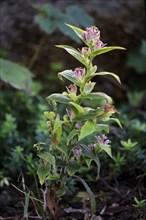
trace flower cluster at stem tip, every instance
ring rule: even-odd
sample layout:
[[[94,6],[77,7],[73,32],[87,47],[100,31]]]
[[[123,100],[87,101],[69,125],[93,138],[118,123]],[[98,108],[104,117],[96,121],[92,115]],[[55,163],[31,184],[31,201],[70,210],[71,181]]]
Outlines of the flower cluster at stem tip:
[[[93,49],[96,50],[104,47],[106,44],[103,43],[100,39],[100,32],[98,28],[94,26],[90,26],[92,27],[86,28],[86,32],[85,30],[82,35],[83,40],[84,40],[91,45],[92,45]],[[82,52],[84,55],[85,51],[86,51],[90,52],[89,51],[87,48],[83,48]]]

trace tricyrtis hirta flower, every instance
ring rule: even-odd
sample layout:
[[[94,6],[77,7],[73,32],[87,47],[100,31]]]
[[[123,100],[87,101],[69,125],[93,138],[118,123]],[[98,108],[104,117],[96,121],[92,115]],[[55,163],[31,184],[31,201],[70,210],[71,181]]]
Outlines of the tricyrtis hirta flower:
[[[67,87],[67,92],[70,93],[68,94],[73,93],[75,96],[77,92],[77,86],[75,84],[71,84]]]
[[[100,136],[96,136],[97,143],[103,147],[106,146],[108,146],[106,147],[110,146],[111,141],[109,140],[108,139],[104,134]]]
[[[99,49],[103,48],[106,44],[105,44],[100,40],[98,41],[97,41],[94,47],[96,50]]]
[[[92,143],[87,145],[90,150],[92,151],[94,149],[95,145],[95,144]]]
[[[100,39],[100,32],[98,28],[94,26],[92,26],[88,28],[87,27],[86,31],[84,31],[82,35],[83,39],[88,43],[86,44],[89,44],[93,46],[93,50],[96,50],[104,47],[106,44],[103,43]]]
[[[85,69],[84,69],[80,67],[78,68],[76,68],[73,72],[73,76],[77,78],[78,80],[82,80],[82,77],[85,73]]]
[[[86,28],[86,31],[83,32],[82,36],[84,40],[88,41],[97,42],[100,38],[100,32],[98,28],[94,26],[90,26],[92,27]]]
[[[80,147],[75,147],[73,150],[74,155],[78,160],[80,158],[82,151]]]

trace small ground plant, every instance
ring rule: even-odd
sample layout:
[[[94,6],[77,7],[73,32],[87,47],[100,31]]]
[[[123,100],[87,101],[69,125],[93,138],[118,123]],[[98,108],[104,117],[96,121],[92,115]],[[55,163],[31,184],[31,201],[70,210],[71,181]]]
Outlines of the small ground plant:
[[[91,163],[94,162],[97,166],[97,178],[99,177],[100,169],[100,162],[98,156],[101,151],[105,151],[112,158],[111,147],[111,142],[105,134],[109,132],[109,125],[110,121],[114,121],[121,127],[120,121],[115,117],[111,116],[117,111],[112,104],[112,99],[107,94],[100,92],[92,92],[97,82],[93,82],[90,80],[96,76],[112,75],[120,84],[120,79],[116,74],[109,72],[98,72],[98,68],[92,62],[95,57],[101,54],[117,49],[123,50],[124,48],[115,46],[107,47],[100,39],[100,31],[94,25],[84,30],[80,29],[74,26],[68,25],[87,46],[77,50],[67,45],[57,45],[57,47],[64,49],[81,63],[83,67],[79,67],[74,70],[66,70],[58,74],[59,78],[71,82],[66,88],[66,90],[61,94],[57,93],[50,95],[47,99],[51,109],[50,111],[45,111],[44,113],[48,120],[48,129],[50,144],[40,143],[34,145],[38,151],[39,161],[39,167],[37,172],[41,185],[46,185],[46,193],[44,196],[44,211],[48,209],[52,219],[58,219],[58,209],[57,205],[60,198],[68,192],[67,182],[71,179],[75,179],[82,182],[89,195],[91,206],[91,217],[95,212],[96,204],[94,195],[84,179],[77,175],[80,169],[84,166],[90,168]],[[95,109],[89,105],[87,106],[88,100],[92,100],[96,105]],[[62,116],[59,112],[60,104],[66,107]]]

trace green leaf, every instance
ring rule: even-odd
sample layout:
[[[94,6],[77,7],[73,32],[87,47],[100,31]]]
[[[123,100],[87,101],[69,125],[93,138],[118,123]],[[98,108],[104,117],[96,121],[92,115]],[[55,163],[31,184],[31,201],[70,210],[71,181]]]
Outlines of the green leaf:
[[[57,29],[57,27],[56,22],[50,20],[50,18],[40,15],[38,15],[35,17],[35,21],[43,31],[50,35],[51,34]]]
[[[84,31],[84,30],[81,29],[77,27],[70,25],[66,23],[67,26],[74,30],[74,31],[77,35],[79,38],[83,40],[82,35]]]
[[[82,149],[82,156],[83,154],[86,158],[87,157],[91,159],[96,163],[97,167],[98,177],[100,173],[100,162],[98,156],[95,156],[93,152],[89,149],[89,147],[85,145],[81,145]]]
[[[69,102],[69,104],[73,106],[78,112],[82,114],[82,113],[86,112],[85,111],[83,107],[73,102]]]
[[[65,49],[66,51],[74,57],[80,62],[85,65],[85,62],[80,52],[72,47],[71,47],[67,45],[56,45],[56,47]]]
[[[117,50],[127,50],[123,47],[115,46],[110,46],[108,47],[104,47],[100,49],[98,49],[95,51],[91,53],[91,57],[92,59],[98,55],[109,52],[110,51],[119,49]]]
[[[114,118],[110,118],[106,120],[106,118],[104,121],[114,121],[118,124],[121,129],[122,129],[122,126],[120,121],[118,120],[120,119]]]
[[[60,175],[57,173],[50,175],[46,178],[49,180],[56,181],[60,180]]]
[[[66,146],[64,145],[60,145],[62,146],[59,145],[57,146],[56,146],[58,150],[62,152],[62,154],[63,152],[65,156],[66,155],[67,157],[68,150]]]
[[[91,214],[93,215],[95,213],[96,209],[96,204],[95,197],[89,186],[87,184],[82,178],[76,175],[74,175],[77,179],[81,181],[85,188],[89,196],[91,205]]]
[[[77,161],[73,160],[75,161],[70,161],[67,165],[66,167],[67,169],[68,174],[71,176],[73,176],[80,168],[80,166]]]
[[[93,159],[85,158],[85,161],[88,167],[89,168],[90,168],[92,160]]]
[[[69,145],[69,143],[75,136],[79,134],[79,131],[75,129],[71,131],[67,138],[67,145]]]
[[[60,141],[62,134],[62,124],[61,126],[57,128],[55,132],[58,142],[60,142]]]
[[[60,72],[59,71],[58,76],[63,82],[63,77],[70,81],[78,86],[80,86],[80,80],[79,80],[73,75],[73,71],[71,70],[66,70],[62,72]]]
[[[64,22],[63,17],[63,13],[57,7],[53,7],[51,4],[45,3],[47,4],[33,4],[33,7],[38,10],[39,14],[35,16],[35,21],[43,31],[44,31],[49,35],[55,31],[58,27],[59,22]]]
[[[81,42],[77,35],[76,34],[72,32],[72,30],[68,28],[65,24],[67,22],[71,24],[72,24],[76,25],[76,21],[75,17],[71,17],[70,15],[66,14],[64,14],[64,20],[62,23],[62,19],[58,24],[59,26],[58,27],[61,32],[65,35],[69,37],[73,40],[80,44]]]
[[[90,120],[86,122],[85,123],[81,129],[79,136],[79,141],[88,136],[94,132],[96,131],[97,125],[96,123],[91,120]]]
[[[46,152],[44,153],[42,153],[38,155],[40,158],[52,165],[53,165],[54,168],[55,166],[55,157],[50,154],[51,153]]]
[[[97,131],[102,131],[103,130],[107,132],[108,134],[109,132],[109,125],[102,124],[98,124],[97,127]]]
[[[54,125],[53,132],[54,134],[58,128],[62,127],[62,124],[65,122],[57,119],[54,121]]]
[[[100,148],[106,152],[111,158],[113,158],[111,150],[111,147],[107,146],[101,146],[100,144]]]
[[[63,186],[63,187],[55,192],[55,193],[59,198],[66,194],[68,191],[68,187],[67,186]]]
[[[41,186],[44,182],[47,176],[48,174],[49,176],[50,170],[50,166],[46,165],[41,165],[38,167],[37,174],[39,178],[39,179]]]
[[[110,75],[114,77],[120,84],[121,82],[119,76],[113,73],[109,72],[98,72],[100,73],[95,73],[90,75],[89,78],[94,78],[92,77],[99,76]]]
[[[49,112],[50,111],[45,111],[44,114],[49,120],[51,120],[55,117],[55,113],[51,111]]]
[[[106,104],[107,103],[111,104],[112,102],[112,98],[106,94],[101,92],[94,92],[89,94],[83,95],[81,97],[82,100],[88,99],[95,100],[106,100]]]
[[[47,101],[50,102],[50,100],[55,101],[61,103],[67,104],[71,101],[73,101],[67,96],[59,93],[55,93],[51,95],[46,98]]]
[[[84,27],[88,27],[94,24],[94,20],[93,17],[89,16],[84,9],[76,5],[71,5],[67,7],[66,10],[67,14],[70,16],[74,17],[76,21],[77,25],[83,26]],[[70,23],[67,21],[69,24],[73,24],[71,23]]]
[[[0,79],[6,83],[17,89],[24,90],[28,92],[30,92],[32,88],[33,84],[32,78],[33,76],[33,74],[25,67],[16,63],[1,58],[0,61]]]
[[[89,82],[84,85],[84,89],[83,90],[85,94],[90,94],[92,90],[93,90],[95,85],[97,84],[94,82],[89,81]]]
[[[77,115],[75,119],[73,120],[78,120],[78,121],[82,120],[86,120],[95,119],[95,117],[97,117],[103,114],[104,112],[103,108],[98,109],[94,109],[85,107],[84,109],[84,113],[80,114],[82,115]]]

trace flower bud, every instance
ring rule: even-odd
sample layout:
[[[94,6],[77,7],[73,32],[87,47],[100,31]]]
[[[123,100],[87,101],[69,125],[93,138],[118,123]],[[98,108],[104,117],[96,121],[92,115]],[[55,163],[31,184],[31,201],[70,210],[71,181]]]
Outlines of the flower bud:
[[[100,32],[98,28],[94,26],[90,26],[92,27],[86,28],[86,31],[83,32],[82,36],[84,40],[88,41],[97,42],[100,38]]]
[[[85,73],[85,69],[84,69],[80,67],[78,68],[76,68],[73,72],[74,78],[75,76],[78,80],[82,80],[82,77]]]
[[[77,86],[74,84],[70,84],[67,88],[66,86],[67,90],[67,92],[70,93],[68,94],[73,93],[75,96],[77,92]]]
[[[109,140],[108,139],[104,134],[100,136],[96,136],[97,143],[102,146],[104,147],[105,146],[110,146],[111,141]]]
[[[80,158],[81,154],[82,151],[80,147],[75,147],[73,150],[74,155],[78,160]]]

